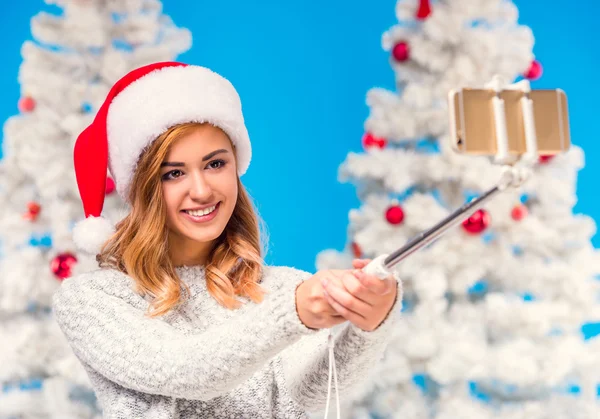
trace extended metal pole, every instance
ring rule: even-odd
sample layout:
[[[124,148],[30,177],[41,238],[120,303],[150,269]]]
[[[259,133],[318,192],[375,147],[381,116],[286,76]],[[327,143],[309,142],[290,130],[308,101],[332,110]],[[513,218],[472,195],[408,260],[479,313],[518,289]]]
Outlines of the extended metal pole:
[[[410,255],[427,245],[431,243],[453,227],[469,217],[500,192],[504,191],[508,187],[519,187],[531,174],[531,165],[523,167],[505,166],[503,176],[498,184],[480,196],[465,204],[453,212],[448,216],[427,230],[420,233],[399,249],[390,254],[381,255],[371,261],[363,270],[369,274],[373,274],[383,279],[389,276],[391,272],[391,268]]]
[[[399,249],[395,251],[385,258],[383,262],[386,269],[388,270],[413,253],[425,246],[434,241],[442,235],[448,230],[456,225],[461,223],[472,215],[501,190],[499,186],[496,186],[482,195],[463,205],[448,216],[429,229],[420,233]]]

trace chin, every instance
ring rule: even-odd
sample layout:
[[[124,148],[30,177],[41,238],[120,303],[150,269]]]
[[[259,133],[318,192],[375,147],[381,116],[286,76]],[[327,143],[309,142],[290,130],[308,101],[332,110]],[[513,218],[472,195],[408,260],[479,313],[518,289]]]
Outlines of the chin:
[[[178,241],[192,241],[202,243],[211,242],[220,237],[226,226],[216,225],[197,227],[189,227],[178,223],[174,226],[169,227],[170,233]]]
[[[215,240],[220,237],[224,230],[224,226],[210,226],[212,227],[197,228],[198,231],[191,231],[191,229],[187,228],[179,231],[179,234],[187,239],[192,240],[198,242],[210,242]]]
[[[199,234],[191,235],[187,234],[186,237],[191,240],[202,243],[206,243],[215,241],[217,239],[221,236],[222,232],[222,229],[220,232],[212,234],[209,233],[205,234]]]

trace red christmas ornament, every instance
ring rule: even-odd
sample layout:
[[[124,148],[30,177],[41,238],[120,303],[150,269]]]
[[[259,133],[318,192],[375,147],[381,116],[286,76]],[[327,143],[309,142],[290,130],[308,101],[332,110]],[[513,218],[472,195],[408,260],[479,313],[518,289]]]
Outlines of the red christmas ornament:
[[[554,156],[552,155],[541,155],[539,158],[539,162],[542,164],[544,164],[548,162],[553,159]]]
[[[519,221],[526,217],[528,213],[528,210],[526,206],[521,204],[518,204],[513,208],[511,212],[511,216],[515,221]]]
[[[36,103],[34,99],[28,96],[21,98],[18,103],[18,108],[20,112],[25,113],[33,111],[35,109]]]
[[[67,252],[62,254],[57,255],[51,262],[51,269],[55,276],[61,280],[70,277],[72,274],[72,270],[73,266],[77,263],[77,258],[72,254]]]
[[[115,184],[114,180],[110,177],[107,177],[106,182],[106,186],[105,195],[109,195],[113,193],[115,190]]]
[[[385,215],[387,220],[390,224],[395,225],[399,224],[403,221],[404,217],[404,212],[401,207],[402,206],[396,205],[391,205],[387,210]]]
[[[542,66],[540,62],[536,60],[533,60],[530,65],[529,69],[523,74],[524,77],[530,80],[536,80],[540,78],[543,72],[543,70]]]
[[[428,17],[431,13],[431,8],[429,0],[420,0],[419,5],[416,15],[417,20],[422,20]]]
[[[28,208],[28,212],[23,215],[23,218],[32,221],[36,221],[39,214],[41,210],[41,206],[38,203],[34,202],[29,202],[27,206]]]
[[[362,143],[364,148],[366,149],[372,147],[377,147],[381,149],[382,149],[386,146],[387,142],[386,138],[377,137],[371,134],[371,133],[367,133],[363,136]]]
[[[399,62],[403,62],[409,59],[410,51],[410,49],[409,44],[403,41],[398,43],[393,47],[392,54],[395,60]]]
[[[489,213],[482,209],[478,209],[472,216],[465,220],[462,224],[463,228],[470,234],[478,234],[484,231],[488,226],[491,220]]]
[[[352,251],[355,258],[360,258],[362,255],[362,251],[358,244],[356,242],[352,242],[351,247],[352,247]]]

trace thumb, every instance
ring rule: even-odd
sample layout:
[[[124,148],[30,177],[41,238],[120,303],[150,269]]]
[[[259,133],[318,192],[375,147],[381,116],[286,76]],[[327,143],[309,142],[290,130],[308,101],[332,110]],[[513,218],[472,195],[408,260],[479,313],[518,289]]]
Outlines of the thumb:
[[[361,269],[366,266],[370,263],[371,259],[354,259],[352,265],[353,263],[353,267],[357,269]]]

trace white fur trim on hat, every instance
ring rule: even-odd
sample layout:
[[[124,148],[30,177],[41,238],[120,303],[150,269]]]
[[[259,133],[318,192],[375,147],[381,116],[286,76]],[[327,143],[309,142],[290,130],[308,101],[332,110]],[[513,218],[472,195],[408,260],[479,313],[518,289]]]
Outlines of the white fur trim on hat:
[[[152,72],[133,82],[117,95],[110,105],[107,118],[107,137],[109,149],[109,168],[116,182],[117,192],[125,201],[140,153],[159,136],[174,125],[187,122],[210,123],[222,129],[229,137],[236,148],[238,175],[245,174],[251,158],[251,148],[249,136],[244,123],[240,98],[232,84],[226,79],[206,67],[188,66],[166,67]]]
[[[76,223],[73,229],[73,241],[78,248],[90,254],[96,254],[100,253],[102,247],[115,231],[114,227],[106,218],[89,216],[85,219]]]

